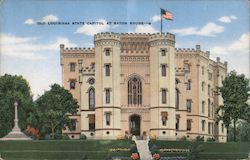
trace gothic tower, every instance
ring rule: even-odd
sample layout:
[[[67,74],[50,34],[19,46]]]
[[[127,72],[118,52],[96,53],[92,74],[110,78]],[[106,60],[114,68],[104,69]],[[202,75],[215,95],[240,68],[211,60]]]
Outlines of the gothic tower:
[[[96,126],[95,128],[96,138],[116,138],[121,132],[121,126],[120,121],[121,115],[121,111],[120,104],[121,106],[120,98],[121,100],[120,81],[121,68],[120,65],[120,51],[121,53],[120,44],[120,38],[119,34],[111,33],[103,33],[95,35],[95,96],[95,117],[98,117],[95,122]]]
[[[176,118],[175,111],[175,35],[168,33],[163,33],[162,35],[158,33],[159,34],[153,34],[149,37],[150,53],[150,95],[151,93],[150,100],[150,112],[151,120],[150,135],[155,136],[162,139],[175,139],[175,116]]]

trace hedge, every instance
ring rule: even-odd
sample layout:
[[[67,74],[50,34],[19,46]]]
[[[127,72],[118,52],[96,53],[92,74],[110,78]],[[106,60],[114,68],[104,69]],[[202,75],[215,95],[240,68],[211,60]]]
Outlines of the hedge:
[[[240,159],[247,158],[250,148],[250,142],[230,142],[226,143],[206,142],[196,142],[203,146],[204,150],[203,152],[199,152],[197,156],[197,158],[202,159]],[[150,149],[152,146],[156,146],[159,149],[169,148],[176,149],[188,149],[192,142],[188,141],[166,141],[154,140],[149,142]],[[166,152],[160,152],[161,157],[167,157],[182,156],[186,157],[187,153]]]
[[[44,140],[42,141],[0,141],[0,153],[3,158],[8,158],[8,160],[19,160],[26,159],[24,160],[34,159],[38,160],[40,159],[57,160],[61,159],[65,160],[68,159],[72,159],[76,160],[85,158],[90,159],[110,159],[110,157],[116,157],[120,156],[125,157],[130,157],[130,152],[110,152],[109,150],[112,148],[131,148],[129,147],[135,143],[131,141],[105,140],[54,140],[48,141]]]

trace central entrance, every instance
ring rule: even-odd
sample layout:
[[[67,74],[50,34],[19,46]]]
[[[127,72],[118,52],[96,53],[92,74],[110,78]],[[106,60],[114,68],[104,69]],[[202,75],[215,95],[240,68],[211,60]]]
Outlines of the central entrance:
[[[133,114],[135,115],[131,115],[130,118],[130,133],[133,135],[140,136],[140,127],[141,119],[139,115]]]

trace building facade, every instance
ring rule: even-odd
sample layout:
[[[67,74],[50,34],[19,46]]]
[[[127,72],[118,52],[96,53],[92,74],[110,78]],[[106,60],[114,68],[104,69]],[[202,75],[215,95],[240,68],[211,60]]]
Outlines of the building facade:
[[[76,122],[73,131],[65,130],[62,132],[69,135],[72,138],[79,138],[80,134],[85,134],[88,138],[105,139],[114,139],[121,136],[128,135],[148,135],[153,138],[174,140],[185,136],[189,138],[193,138],[204,135],[205,139],[213,137],[222,142],[226,141],[226,129],[222,122],[216,123],[216,110],[223,102],[221,96],[217,94],[216,88],[222,85],[222,81],[225,77],[227,73],[227,63],[221,63],[220,60],[214,61],[209,58],[209,52],[202,52],[198,44],[195,49],[175,49],[175,36],[169,33],[157,34],[138,34],[116,33],[100,33],[95,35],[94,40],[95,48],[65,48],[63,44],[60,45],[63,86],[71,92],[78,101],[80,107],[77,114],[69,116]]]

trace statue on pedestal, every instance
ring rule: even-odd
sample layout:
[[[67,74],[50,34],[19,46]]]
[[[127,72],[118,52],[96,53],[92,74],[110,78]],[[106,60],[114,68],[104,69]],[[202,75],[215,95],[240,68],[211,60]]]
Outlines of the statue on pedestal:
[[[16,102],[14,103],[15,109],[15,113],[14,126],[12,130],[9,134],[2,138],[0,140],[31,140],[31,138],[30,138],[23,133],[22,133],[20,128],[18,124],[18,111],[17,106],[18,108],[18,103]]]

